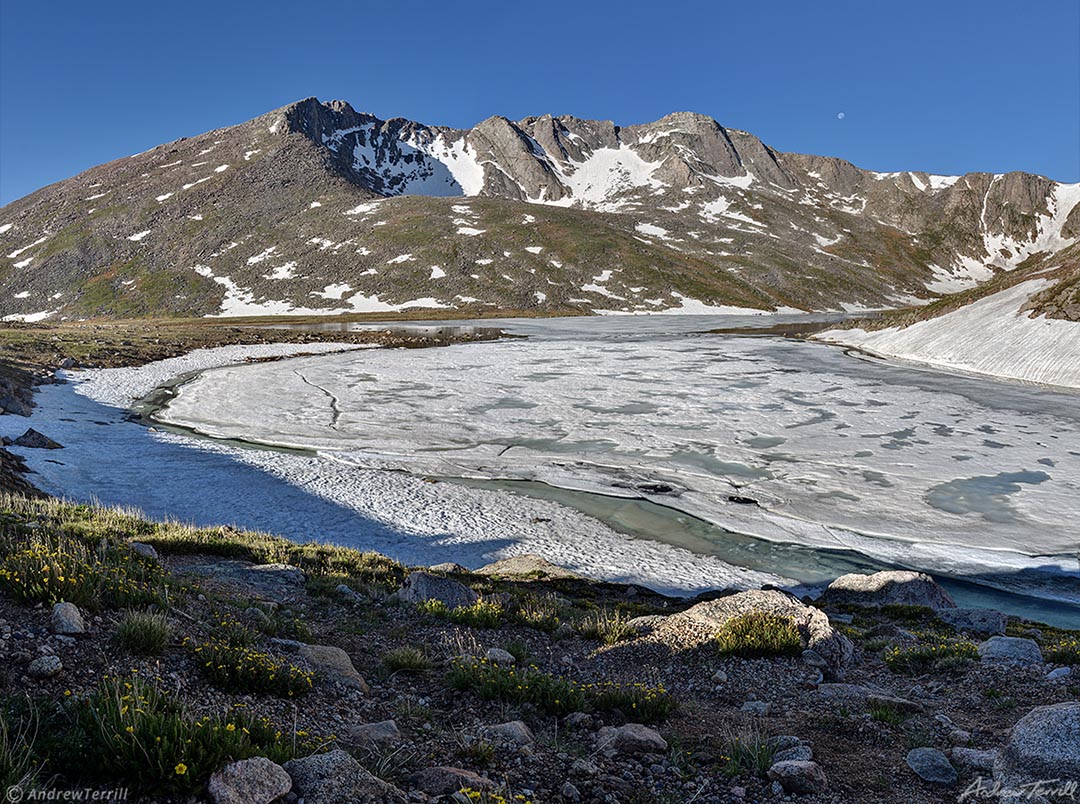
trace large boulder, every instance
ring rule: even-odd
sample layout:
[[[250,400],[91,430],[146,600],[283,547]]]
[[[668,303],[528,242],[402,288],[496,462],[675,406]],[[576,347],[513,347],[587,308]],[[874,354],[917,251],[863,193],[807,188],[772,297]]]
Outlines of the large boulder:
[[[21,435],[12,441],[12,445],[26,448],[43,449],[62,449],[62,445],[30,427]]]
[[[867,575],[854,573],[841,576],[828,585],[822,597],[823,602],[834,605],[841,604],[874,607],[889,605],[909,605],[929,607],[934,609],[955,608],[955,604],[950,595],[927,574],[913,571],[883,571]]]
[[[265,757],[255,757],[231,763],[212,775],[208,785],[208,792],[214,804],[270,804],[289,793],[292,787],[292,780],[283,768]]]
[[[473,605],[479,599],[479,595],[468,587],[452,579],[421,571],[414,571],[409,574],[397,595],[402,602],[423,603],[433,601],[440,601],[450,609]]]
[[[824,660],[823,673],[830,678],[839,678],[843,676],[854,655],[854,647],[851,641],[832,626],[827,615],[817,608],[807,605],[792,595],[776,590],[751,590],[697,604],[675,617],[681,617],[718,631],[730,619],[752,612],[762,612],[791,618],[799,632],[804,649],[811,649]]]
[[[404,804],[406,797],[399,789],[377,778],[361,766],[359,762],[343,750],[338,749],[329,752],[287,762],[284,766],[298,794],[306,804]]]
[[[1058,780],[1062,783],[1080,783],[1080,702],[1067,702],[1033,709],[1016,723],[1005,746],[999,751],[994,766],[994,777],[1003,787],[1014,788],[1042,780]]]
[[[347,747],[369,748],[384,744],[392,744],[401,741],[401,733],[393,719],[371,723],[359,724],[347,727],[339,741]]]
[[[985,662],[1007,662],[1017,664],[1041,664],[1044,660],[1039,645],[1032,639],[1001,636],[994,636],[978,645],[978,650],[981,660]]]

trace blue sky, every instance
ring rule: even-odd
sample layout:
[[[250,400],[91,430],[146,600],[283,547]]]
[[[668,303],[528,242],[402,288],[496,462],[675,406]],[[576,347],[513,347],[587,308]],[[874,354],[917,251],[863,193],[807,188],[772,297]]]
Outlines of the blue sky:
[[[174,139],[246,120],[302,97],[341,98],[382,117],[402,116],[428,123],[467,127],[490,115],[570,114],[627,124],[649,121],[675,110],[702,111],[728,126],[749,130],[777,149],[838,156],[879,171],[911,169],[940,173],[1030,171],[1062,181],[1080,181],[1080,4],[1073,0],[913,0],[894,4],[847,0],[749,2],[589,2],[554,4],[498,2],[388,2],[306,3],[185,0],[179,3],[0,0],[0,204],[100,163]]]

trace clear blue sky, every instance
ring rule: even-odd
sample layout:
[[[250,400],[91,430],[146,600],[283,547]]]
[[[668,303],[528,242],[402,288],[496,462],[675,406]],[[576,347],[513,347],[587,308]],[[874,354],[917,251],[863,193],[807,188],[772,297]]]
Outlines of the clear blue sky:
[[[99,163],[184,136],[243,121],[302,97],[341,98],[367,112],[465,128],[490,115],[571,114],[628,124],[652,120],[674,110],[693,110],[754,133],[779,150],[839,156],[876,171],[911,169],[940,173],[1024,170],[1071,182],[1080,181],[1080,4],[1075,0],[917,0],[878,3],[871,0],[660,2],[424,2],[247,2],[191,0],[173,2],[0,0],[0,202],[4,203]]]

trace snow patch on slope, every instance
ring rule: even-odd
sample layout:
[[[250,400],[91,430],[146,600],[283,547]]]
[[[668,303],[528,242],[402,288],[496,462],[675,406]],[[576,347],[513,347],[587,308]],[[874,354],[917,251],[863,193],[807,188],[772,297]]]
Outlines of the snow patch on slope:
[[[1080,324],[1031,314],[1020,310],[1031,296],[1051,285],[1052,280],[1030,280],[977,301],[951,313],[902,328],[891,328],[870,332],[860,329],[827,331],[815,336],[823,340],[855,346],[877,355],[937,366],[959,371],[1061,386],[1080,387]]]

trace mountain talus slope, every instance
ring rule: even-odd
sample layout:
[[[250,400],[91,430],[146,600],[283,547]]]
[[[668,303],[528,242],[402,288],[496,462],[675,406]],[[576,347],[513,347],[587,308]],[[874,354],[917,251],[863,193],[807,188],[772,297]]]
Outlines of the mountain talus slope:
[[[717,307],[828,309],[896,306],[933,300],[1015,269],[1053,268],[1055,256],[1080,239],[1080,187],[1021,173],[954,176],[867,172],[839,159],[776,152],[751,135],[692,113],[675,113],[653,123],[623,127],[570,117],[490,118],[467,131],[375,118],[339,101],[321,103],[312,97],[233,127],[178,141],[100,166],[36,192],[0,210],[0,317],[27,319],[151,315],[216,315],[388,311],[417,306],[478,312],[509,309],[543,313],[701,311]],[[1078,318],[1075,308],[1051,305],[1050,314]]]

